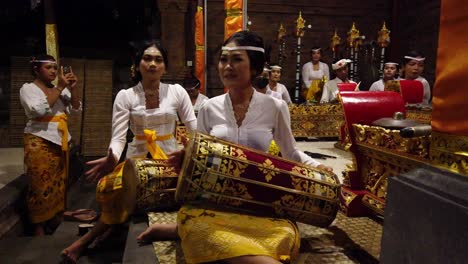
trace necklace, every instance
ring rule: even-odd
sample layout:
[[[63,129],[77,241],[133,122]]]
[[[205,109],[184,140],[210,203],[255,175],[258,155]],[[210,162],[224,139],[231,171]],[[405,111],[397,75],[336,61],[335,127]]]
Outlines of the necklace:
[[[159,89],[147,89],[145,90],[144,91],[146,96],[151,97],[158,95],[159,95]]]
[[[250,99],[249,101],[239,104],[233,105],[233,110],[236,121],[240,126],[241,121],[245,118],[246,114],[247,114],[250,103]]]

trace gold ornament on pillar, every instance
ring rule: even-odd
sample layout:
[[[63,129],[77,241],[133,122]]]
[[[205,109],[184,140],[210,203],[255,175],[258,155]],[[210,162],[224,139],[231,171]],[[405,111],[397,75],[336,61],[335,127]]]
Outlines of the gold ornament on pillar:
[[[382,28],[378,32],[378,37],[377,41],[380,47],[385,48],[389,46],[390,42],[390,30],[387,29],[386,24],[384,21]]]
[[[350,48],[357,48],[362,44],[362,40],[360,37],[360,32],[356,27],[355,22],[353,22],[350,31],[348,32],[348,36],[347,40]]]
[[[286,30],[281,22],[279,29],[278,28],[278,32],[277,41],[280,42],[282,41],[286,34]]]
[[[341,38],[337,35],[337,31],[336,28],[333,37],[332,35],[331,42],[331,46],[330,46],[333,53],[335,53],[337,51],[337,47],[339,46],[341,42]]]
[[[296,33],[295,31],[296,37],[303,37],[304,35],[305,22],[306,22],[302,17],[301,10],[299,13],[298,19],[297,17],[295,24],[296,22]]]

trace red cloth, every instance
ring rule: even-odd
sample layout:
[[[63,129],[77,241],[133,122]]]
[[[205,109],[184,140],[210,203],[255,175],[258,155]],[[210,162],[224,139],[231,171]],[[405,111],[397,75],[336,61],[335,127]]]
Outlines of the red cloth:
[[[405,103],[414,104],[420,103],[423,101],[423,97],[424,91],[422,82],[415,80],[400,80],[400,88],[401,94]]]
[[[340,92],[347,91],[355,91],[355,90],[357,86],[357,84],[355,83],[338,83],[337,85]]]

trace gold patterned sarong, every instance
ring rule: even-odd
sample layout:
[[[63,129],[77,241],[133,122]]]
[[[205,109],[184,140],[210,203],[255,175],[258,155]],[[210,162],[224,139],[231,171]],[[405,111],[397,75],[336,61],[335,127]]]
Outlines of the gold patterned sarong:
[[[300,241],[299,231],[294,223],[288,220],[276,218],[261,217],[238,213],[228,212],[208,209],[192,206],[184,206],[179,210],[177,219],[178,225],[178,232],[180,237],[185,259],[187,263],[198,263],[215,261],[230,258],[248,255],[256,255],[269,256],[279,261],[288,262],[297,255],[299,249]]]
[[[100,179],[97,185],[96,192],[96,200],[101,206],[101,221],[106,224],[119,224],[124,223],[132,212],[128,212],[124,202],[126,193],[125,186],[123,186],[122,173],[125,161],[116,166],[112,172]],[[144,135],[136,135],[135,138],[141,140],[145,140],[147,149],[153,159],[167,159],[167,157],[163,150],[154,141],[164,141],[172,138],[173,134],[163,135],[159,135],[153,130],[144,130]]]
[[[40,223],[48,220],[52,218],[58,213],[64,211],[65,207],[65,190],[66,172],[65,167],[66,159],[60,146],[40,137],[30,134],[24,134],[24,163],[27,167],[26,173],[29,178],[29,187],[27,197],[27,206],[31,223]]]

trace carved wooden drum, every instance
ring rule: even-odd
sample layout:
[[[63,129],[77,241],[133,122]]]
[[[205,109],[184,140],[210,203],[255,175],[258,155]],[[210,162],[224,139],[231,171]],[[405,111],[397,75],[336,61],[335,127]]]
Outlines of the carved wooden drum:
[[[177,185],[178,175],[178,171],[171,166],[167,164],[167,160],[139,159],[130,159],[126,161],[123,170],[123,184],[125,187],[129,201],[128,204],[137,208],[131,208],[130,212],[135,211],[141,212],[173,207],[177,204],[174,198]]]
[[[290,219],[296,221],[319,226],[328,226],[335,218],[339,205],[340,184],[336,176],[332,173],[328,173],[256,150],[238,145],[201,133],[195,133],[187,148],[176,192],[176,200],[183,202],[197,202],[241,211]]]

